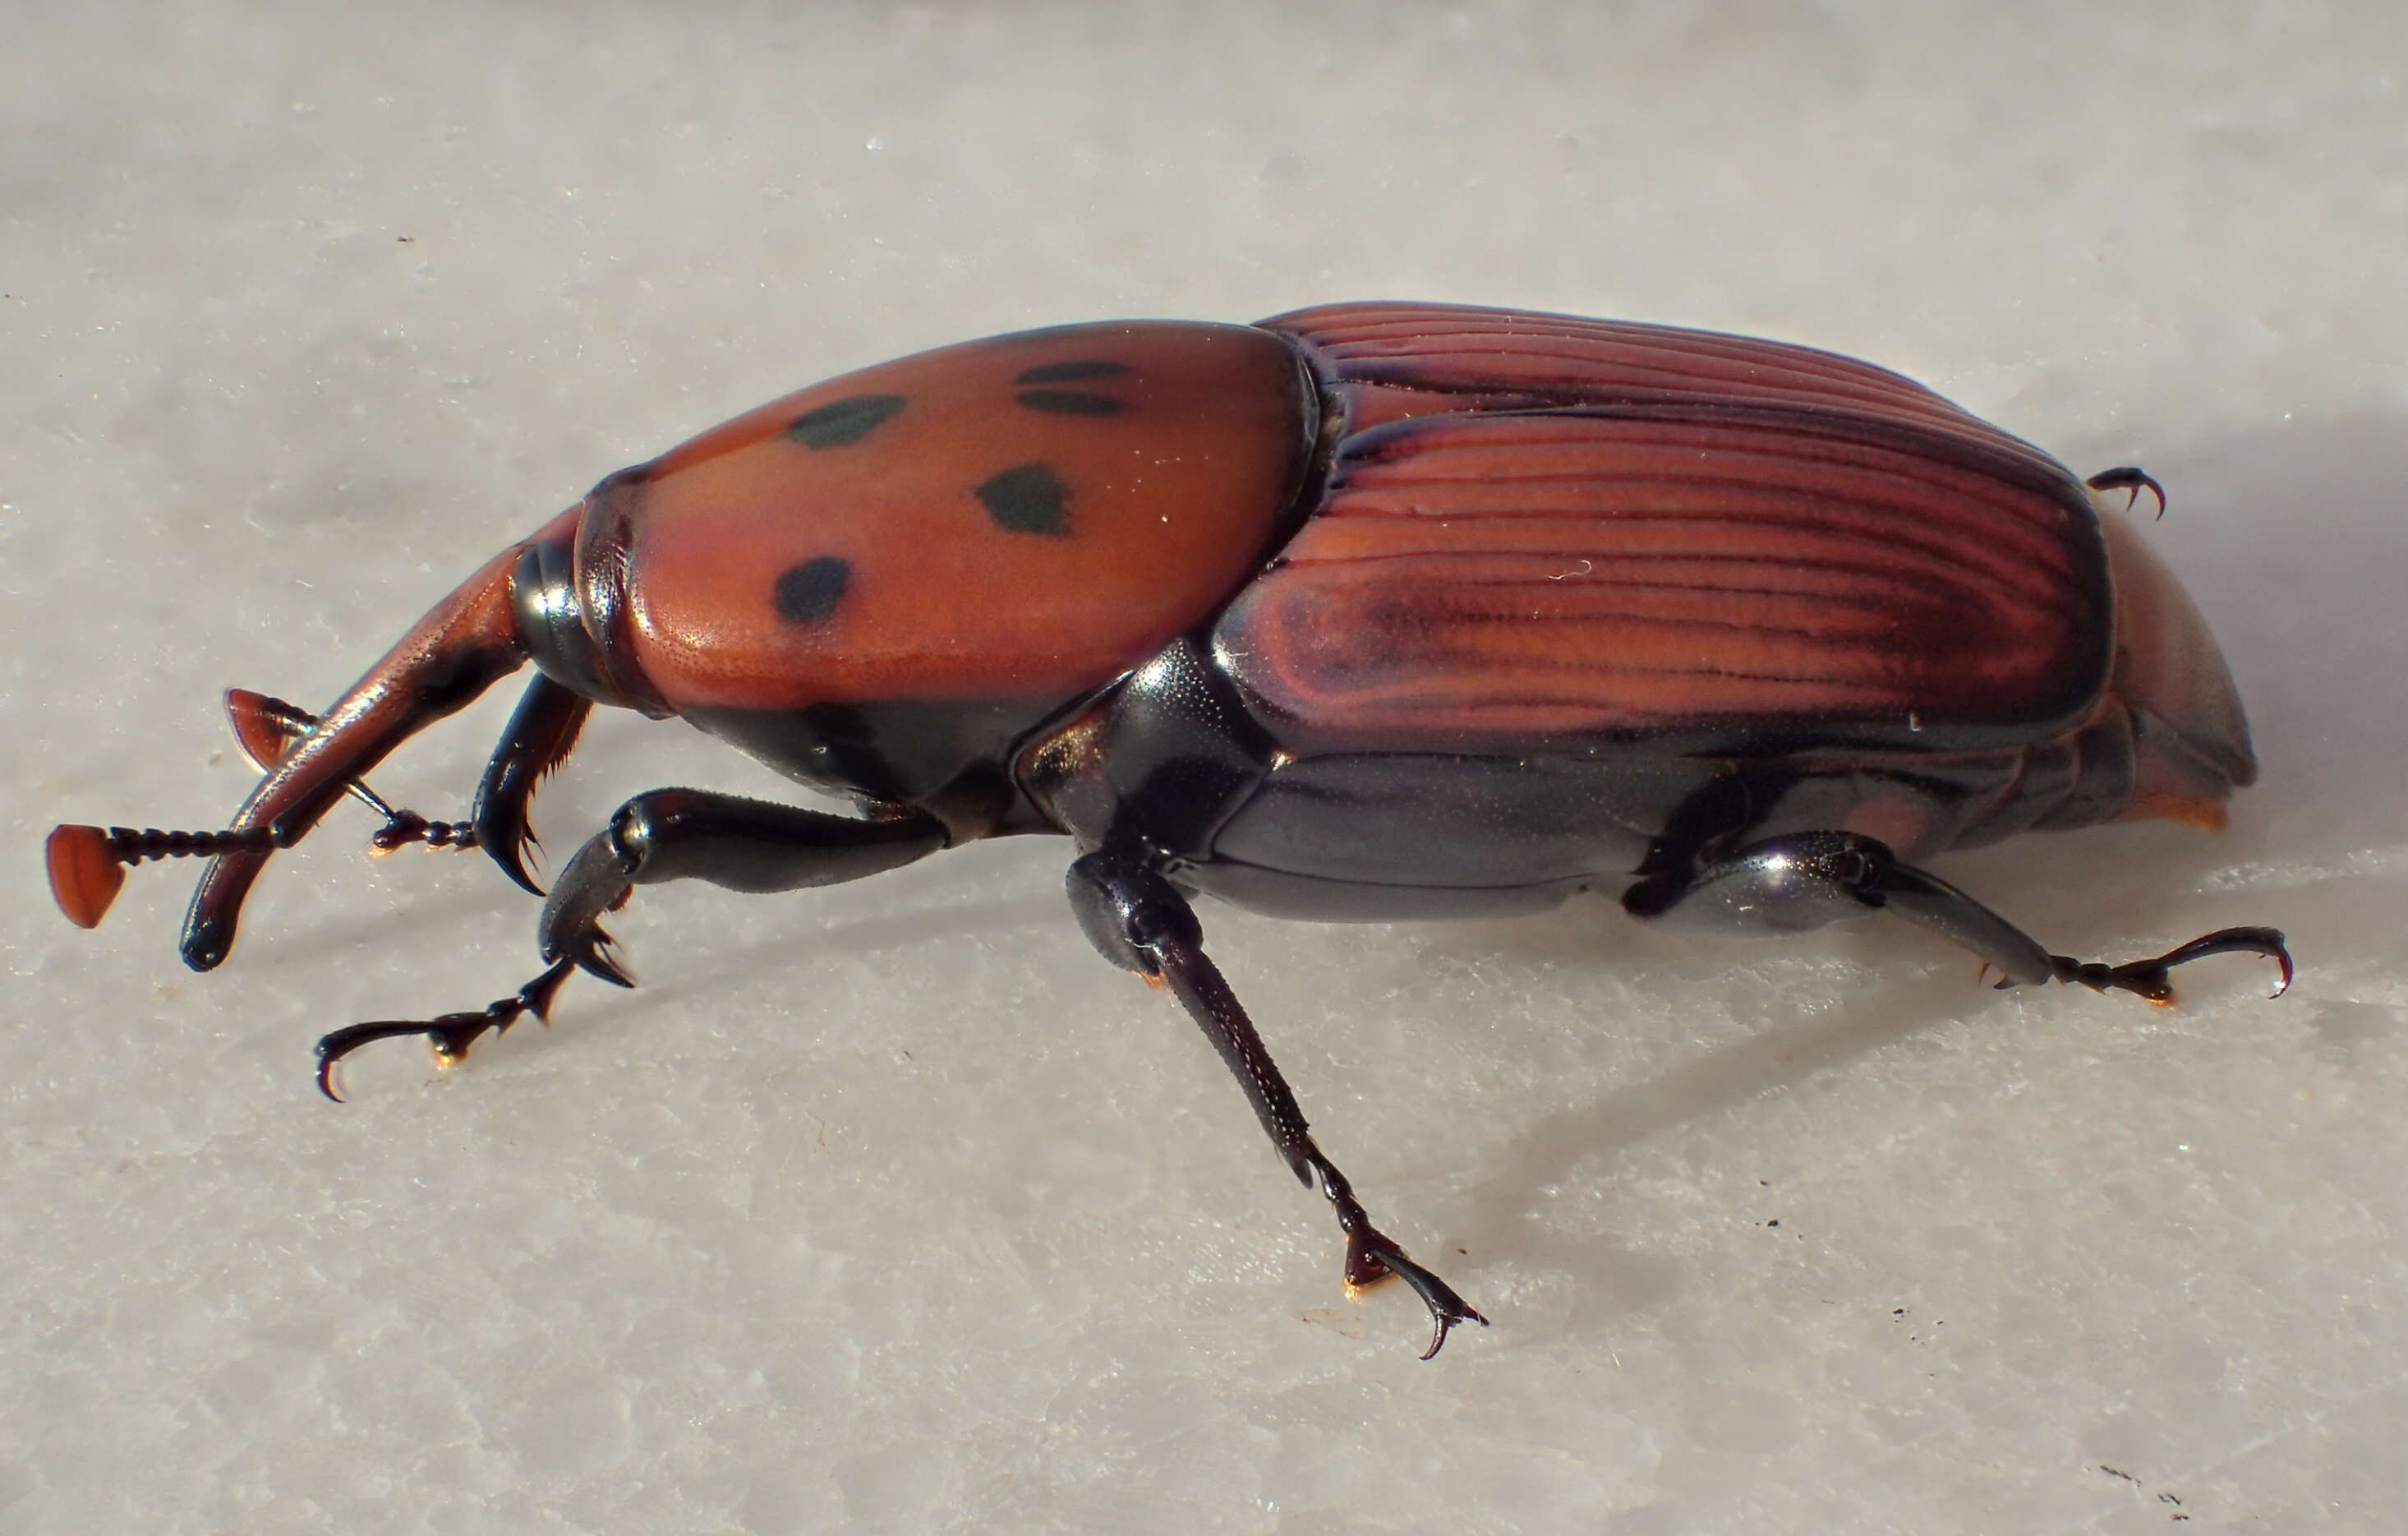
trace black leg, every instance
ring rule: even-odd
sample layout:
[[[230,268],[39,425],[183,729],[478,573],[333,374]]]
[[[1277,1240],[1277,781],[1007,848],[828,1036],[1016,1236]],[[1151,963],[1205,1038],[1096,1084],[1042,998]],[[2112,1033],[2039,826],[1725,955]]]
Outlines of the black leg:
[[[2156,499],[2159,519],[2165,514],[2167,502],[2163,487],[2144,471],[2136,467],[2124,466],[2110,468],[2089,477],[2085,483],[2093,490],[2107,491],[2123,488],[2128,492],[2128,510],[2136,504],[2138,495],[2144,489]]]
[[[481,1010],[457,1012],[424,1021],[378,1021],[356,1024],[330,1032],[317,1043],[318,1084],[324,1097],[341,1103],[339,1062],[365,1045],[386,1039],[423,1037],[428,1040],[438,1063],[449,1067],[464,1057],[472,1044],[489,1031],[500,1035],[529,1012],[546,1023],[555,995],[575,969],[569,961],[557,961],[510,997],[494,1001]]]
[[[329,1098],[339,1098],[336,1070],[340,1059],[371,1041],[415,1035],[430,1040],[440,1061],[454,1062],[487,1031],[500,1033],[529,1012],[545,1019],[554,996],[572,969],[580,969],[618,986],[633,985],[599,920],[624,904],[635,884],[694,878],[743,892],[766,893],[841,883],[900,867],[947,845],[943,825],[913,811],[866,820],[690,789],[661,789],[632,798],[571,858],[546,901],[538,925],[539,950],[548,969],[516,993],[479,1010],[422,1021],[379,1021],[338,1029],[319,1041],[320,1085]]]
[[[1429,1309],[1435,1331],[1423,1359],[1436,1356],[1454,1326],[1465,1321],[1488,1323],[1438,1276],[1412,1261],[1401,1247],[1372,1226],[1345,1176],[1317,1149],[1292,1092],[1244,1011],[1202,947],[1200,927],[1187,900],[1140,855],[1107,851],[1076,860],[1068,877],[1071,903],[1088,938],[1107,959],[1168,989],[1209,1038],[1245,1092],[1264,1129],[1293,1172],[1310,1189],[1316,1176],[1347,1240],[1343,1274],[1348,1286],[1364,1286],[1392,1274],[1405,1281]]]
[[[470,820],[478,841],[504,872],[530,894],[543,894],[523,868],[525,849],[538,844],[528,826],[528,808],[537,786],[571,752],[591,711],[592,701],[539,672],[516,708],[485,768],[473,800]]]
[[[1885,910],[1931,929],[1973,953],[2001,973],[2000,986],[2075,982],[2100,991],[2121,989],[2162,1004],[2173,998],[2168,972],[2174,967],[2210,955],[2250,952],[2276,960],[2281,969],[2276,997],[2291,983],[2292,964],[2280,931],[2262,927],[2232,927],[2203,936],[2157,957],[2113,966],[2055,955],[1998,913],[1936,876],[1899,861],[1885,844],[1856,834],[1815,831],[1760,840],[1676,880],[1658,875],[1633,885],[1623,899],[1634,915],[1741,934],[1793,933]]]

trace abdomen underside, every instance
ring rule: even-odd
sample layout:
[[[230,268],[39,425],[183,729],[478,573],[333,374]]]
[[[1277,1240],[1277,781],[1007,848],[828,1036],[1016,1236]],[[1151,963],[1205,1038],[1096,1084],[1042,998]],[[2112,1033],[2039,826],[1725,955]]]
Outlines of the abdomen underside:
[[[1692,762],[1401,754],[1328,754],[1284,763],[1266,777],[1214,837],[1211,859],[1180,872],[1181,882],[1254,911],[1328,921],[1507,915],[1543,909],[1592,885],[1616,895],[1651,843],[1651,828],[1696,785],[1702,766]]]

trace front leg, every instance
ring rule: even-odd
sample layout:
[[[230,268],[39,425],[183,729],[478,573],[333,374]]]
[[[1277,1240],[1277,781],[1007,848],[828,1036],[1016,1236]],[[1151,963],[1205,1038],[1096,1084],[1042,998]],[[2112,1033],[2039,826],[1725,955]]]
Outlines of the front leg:
[[[2219,953],[2255,953],[2276,960],[2281,971],[2275,996],[2288,988],[2294,972],[2283,933],[2267,927],[2234,927],[2205,935],[2159,956],[2114,966],[2056,955],[1983,903],[1934,875],[1899,861],[1885,843],[1853,833],[1812,831],[1763,840],[1695,869],[1652,875],[1630,887],[1622,899],[1633,915],[1727,933],[1751,935],[1798,932],[1885,910],[1931,929],[1976,955],[2001,975],[2000,986],[2075,982],[2101,992],[2118,988],[2161,1004],[2173,998],[2168,972],[2177,965]]]
[[[661,788],[628,800],[568,863],[546,901],[538,925],[539,950],[548,969],[515,993],[484,1007],[424,1021],[379,1021],[351,1026],[326,1035],[319,1043],[319,1084],[327,1097],[339,1099],[336,1071],[341,1059],[371,1041],[410,1036],[426,1037],[442,1063],[455,1063],[485,1032],[501,1033],[527,1013],[547,1019],[553,996],[576,968],[623,987],[636,984],[613,956],[614,944],[599,920],[624,904],[636,884],[693,878],[743,892],[766,893],[841,883],[900,867],[946,846],[949,835],[937,820],[909,810],[866,820],[697,790]]]
[[[1455,1325],[1468,1320],[1487,1325],[1444,1281],[1412,1260],[1401,1247],[1372,1226],[1345,1176],[1317,1149],[1292,1092],[1244,1011],[1202,947],[1200,926],[1187,900],[1141,854],[1105,850],[1076,860],[1068,878],[1073,909],[1091,941],[1107,959],[1171,992],[1209,1038],[1244,1091],[1279,1154],[1308,1189],[1317,1177],[1347,1240],[1343,1277],[1350,1287],[1365,1286],[1394,1273],[1410,1285],[1431,1313],[1435,1330],[1423,1360],[1436,1356]]]

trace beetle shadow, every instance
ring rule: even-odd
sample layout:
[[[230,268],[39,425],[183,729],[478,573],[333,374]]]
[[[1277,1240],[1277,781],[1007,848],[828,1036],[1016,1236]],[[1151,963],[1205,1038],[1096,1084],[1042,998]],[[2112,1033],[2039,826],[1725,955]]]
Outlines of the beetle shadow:
[[[935,899],[871,916],[835,918],[812,929],[807,941],[810,955],[857,957],[927,945],[936,937],[947,941],[973,939],[992,940],[1059,929],[1063,903],[1048,895],[968,899]],[[797,940],[789,934],[713,951],[709,973],[681,978],[680,991],[701,994],[748,991],[759,984],[757,978],[791,970],[796,963]]]
[[[1510,1141],[1488,1156],[1460,1204],[1470,1213],[1450,1225],[1475,1253],[1509,1254],[1539,1269],[1582,1273],[1584,1282],[1570,1301],[1567,1323],[1598,1323],[1674,1299],[1682,1290],[1681,1265],[1613,1237],[1578,1235],[1517,1214],[1529,1209],[1534,1191],[1569,1181],[1576,1169],[1654,1141],[1709,1115],[1730,1113],[1899,1044],[1931,1027],[1984,1018],[2012,1006],[1999,999],[1967,1009],[1971,969],[1948,966],[1918,980],[1855,996],[1835,1009],[1818,999],[1764,1011],[1761,1026],[1742,1041],[1703,1052],[1644,1080],[1612,1089],[1585,1104],[1526,1122]]]
[[[2153,458],[2148,467],[2171,487],[2172,510],[2149,534],[2210,620],[2249,709],[2263,774],[2234,804],[2231,825],[2221,839],[2195,839],[2163,824],[2106,828],[2059,841],[2031,838],[1939,862],[1983,899],[2028,920],[2053,947],[2080,948],[2084,935],[2170,934],[2204,916],[2201,928],[2254,921],[2286,928],[2315,948],[2309,924],[2383,950],[2381,956],[2329,956],[2325,969],[2396,977],[2408,963],[2408,925],[2335,921],[2355,902],[2397,911],[2399,854],[2408,849],[2408,791],[2396,759],[2408,741],[2408,691],[2392,681],[2408,647],[2399,512],[2408,481],[2408,423],[2362,418],[2302,424]],[[1767,1009],[1752,1035],[1528,1124],[1484,1159],[1450,1225],[1474,1249],[1581,1272],[1570,1321],[1598,1324],[1679,1294],[1682,1265],[1607,1238],[1569,1236],[1521,1217],[1536,1190],[1566,1180],[1579,1165],[1792,1087],[1940,1026],[1975,1018],[2014,1028],[2009,993],[1985,1006],[1968,998],[1969,970],[1944,965],[1922,979],[1803,1005]],[[1581,934],[1568,922],[1547,922],[1499,948],[1574,963]],[[1848,939],[1865,963],[1911,963],[1919,940],[1901,932]],[[2294,1001],[2319,1009],[2357,1002],[2320,984],[2313,961],[2302,969]],[[2302,1028],[2329,1013],[2302,1012]]]

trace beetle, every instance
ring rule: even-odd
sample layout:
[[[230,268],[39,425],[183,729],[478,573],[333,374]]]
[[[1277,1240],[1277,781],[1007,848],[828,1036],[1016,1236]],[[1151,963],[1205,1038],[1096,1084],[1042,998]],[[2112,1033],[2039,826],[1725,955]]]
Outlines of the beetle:
[[[575,969],[630,986],[601,921],[639,885],[688,878],[760,893],[852,882],[984,837],[1051,832],[1073,839],[1069,903],[1098,952],[1171,995],[1218,1048],[1290,1170],[1335,1208],[1350,1286],[1399,1276],[1429,1309],[1433,1357],[1457,1324],[1487,1320],[1371,1222],[1202,943],[1194,897],[1316,921],[1498,916],[1600,891],[1639,918],[1733,934],[1786,934],[1885,910],[1939,932],[2014,985],[2063,982],[2168,1001],[2172,967],[2230,951],[2292,963],[2277,930],[2229,927],[2151,959],[2113,966],[2060,956],[1914,861],[2026,831],[2156,815],[2213,828],[2257,765],[2231,676],[2193,602],[2099,492],[2164,493],[2130,467],[2080,480],[2057,461],[1895,372],[1801,346],[1654,325],[1427,303],[1311,308],[1246,326],[1182,322],[1077,323],[950,346],[844,376],[762,406],[600,484],[445,596],[321,717],[251,692],[227,695],[236,736],[265,774],[222,832],[59,826],[47,846],[54,895],[74,922],[96,925],[135,862],[207,856],[180,946],[195,970],[227,958],[243,898],[273,851],[297,842],[348,793],[384,817],[379,845],[480,846],[542,905],[538,978],[480,1011],[339,1028],[320,1041],[320,1087],[337,1098],[337,1063],[369,1041],[423,1035],[445,1064],[552,1001]],[[683,720],[858,810],[853,816],[678,787],[637,795],[568,860],[547,896],[526,870],[529,801],[598,703]],[[407,739],[531,660],[538,668],[460,823],[432,822],[377,798],[362,777]]]

